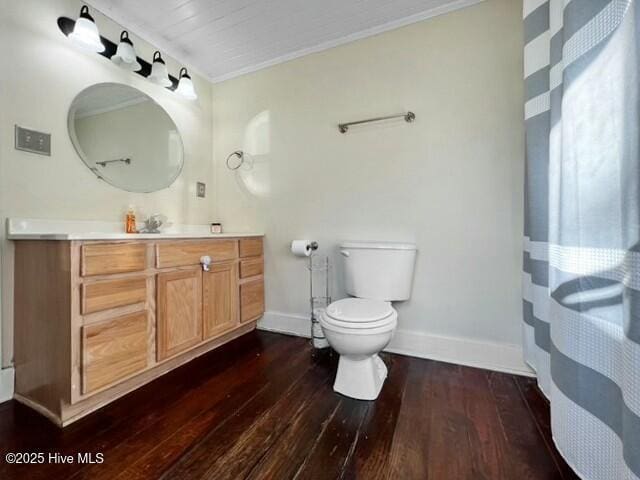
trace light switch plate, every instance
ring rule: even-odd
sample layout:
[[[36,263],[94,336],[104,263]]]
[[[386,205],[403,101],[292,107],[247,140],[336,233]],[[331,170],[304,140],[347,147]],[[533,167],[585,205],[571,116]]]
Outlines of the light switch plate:
[[[197,182],[197,190],[196,188],[197,197],[201,198],[205,198],[206,192],[206,184],[202,182]]]
[[[25,151],[32,153],[49,156],[51,155],[51,134],[36,131],[28,129],[15,125],[15,149]]]

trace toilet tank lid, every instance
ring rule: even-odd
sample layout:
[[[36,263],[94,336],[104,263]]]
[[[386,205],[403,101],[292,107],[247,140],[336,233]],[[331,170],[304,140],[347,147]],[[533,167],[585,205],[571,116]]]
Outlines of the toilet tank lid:
[[[399,250],[417,250],[416,244],[411,243],[389,242],[358,241],[345,241],[340,244],[340,248],[357,249],[376,249]]]

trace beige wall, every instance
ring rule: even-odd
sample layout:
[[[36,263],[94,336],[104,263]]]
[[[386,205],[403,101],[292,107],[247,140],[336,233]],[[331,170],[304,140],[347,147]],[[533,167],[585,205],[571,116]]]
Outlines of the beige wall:
[[[2,262],[2,335],[3,365],[10,363],[12,347],[12,300],[13,254],[11,242],[5,240],[4,218],[19,217],[119,221],[128,204],[133,204],[148,212],[163,212],[175,223],[209,223],[214,209],[211,198],[197,199],[195,193],[195,181],[206,181],[211,188],[213,177],[211,150],[212,135],[211,118],[211,84],[194,75],[195,85],[200,97],[196,102],[187,101],[113,65],[103,57],[78,50],[59,32],[56,22],[58,16],[77,17],[81,3],[75,0],[24,0],[18,1],[0,0],[0,58],[4,59],[0,79],[0,206]],[[67,111],[74,97],[86,87],[99,82],[119,82],[134,86],[154,98],[172,117],[183,137],[185,149],[185,166],[181,175],[171,188],[152,194],[129,194],[98,180],[84,165],[74,150],[67,132]],[[13,150],[13,124],[52,133],[52,157],[46,157]],[[96,18],[103,35],[112,39],[119,38],[120,28],[97,13]],[[154,49],[132,35],[139,55],[150,59]],[[167,58],[170,71],[176,76],[180,65]]]
[[[208,223],[213,217],[222,220],[226,230],[261,230],[266,232],[267,309],[271,311],[307,315],[307,265],[287,252],[291,238],[316,238],[335,261],[334,297],[341,297],[340,266],[335,247],[341,239],[415,240],[420,250],[412,299],[399,306],[401,331],[514,345],[520,342],[520,280],[523,166],[521,1],[495,0],[215,85],[193,76],[201,99],[192,104],[108,63],[103,57],[78,51],[57,31],[57,16],[77,16],[80,3],[75,0],[0,0],[0,58],[7,59],[0,80],[0,221],[12,216],[119,221],[126,206],[132,203],[145,210],[165,213],[175,223]],[[128,194],[97,180],[76,155],[66,130],[67,109],[76,94],[91,84],[111,81],[133,85],[151,96],[170,113],[184,138],[186,168],[170,189],[152,194]],[[11,360],[13,251],[2,230],[2,358],[5,366]],[[53,133],[53,155],[44,157],[13,150],[13,124]],[[337,122],[408,110],[418,114],[415,124],[394,123],[355,128],[346,135],[337,133]],[[240,147],[253,154],[254,167],[233,173],[223,167],[227,154]],[[103,34],[116,39],[120,29],[98,14],[97,19]],[[195,181],[209,181],[209,199],[195,198]],[[148,59],[154,50],[132,35],[140,54]],[[175,75],[180,65],[168,59],[169,68]]]
[[[520,285],[523,179],[522,3],[511,0],[489,0],[476,6],[313,55],[213,86],[213,104],[216,212],[227,230],[254,228],[266,231],[267,310],[305,316],[308,296],[306,263],[288,254],[288,243],[295,238],[315,238],[336,263],[334,297],[341,297],[339,258],[335,246],[341,239],[399,240],[417,242],[419,252],[412,300],[399,305],[399,330],[515,345],[520,343],[521,296]],[[336,123],[409,110],[415,111],[418,120],[410,125],[400,122],[355,128],[344,136],[337,132]],[[254,153],[254,168],[233,173],[224,168],[224,158],[238,147]]]

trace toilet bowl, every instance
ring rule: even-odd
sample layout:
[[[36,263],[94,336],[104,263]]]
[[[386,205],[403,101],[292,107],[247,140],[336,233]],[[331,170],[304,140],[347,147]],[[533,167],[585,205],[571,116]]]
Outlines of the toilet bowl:
[[[387,376],[387,367],[378,355],[390,342],[397,324],[397,313],[390,301],[404,301],[410,298],[417,247],[410,243],[400,243],[351,241],[341,243],[339,252],[344,259],[344,270],[345,290],[350,297],[331,303],[320,317],[320,323],[329,344],[340,356],[334,387],[335,392],[357,399],[376,400]]]
[[[387,367],[377,354],[390,342],[397,324],[397,314],[389,302],[369,299],[348,298],[332,303],[320,318],[320,322],[328,342],[340,356],[334,387],[335,391],[349,397],[364,400],[373,400],[377,398],[387,375]]]

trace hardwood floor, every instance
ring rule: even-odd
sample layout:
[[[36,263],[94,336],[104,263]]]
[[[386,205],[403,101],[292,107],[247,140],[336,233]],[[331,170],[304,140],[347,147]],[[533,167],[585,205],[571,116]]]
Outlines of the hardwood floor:
[[[314,356],[307,340],[257,331],[234,341],[170,373],[63,430],[14,400],[0,405],[0,479],[116,479],[137,480],[154,478],[177,479],[335,479],[508,479],[577,479],[553,447],[550,433],[548,404],[538,391],[534,379],[394,355],[383,355],[391,373],[377,402],[360,402],[334,393],[331,386],[338,358],[325,352]],[[43,452],[47,462],[49,453],[74,456],[74,464],[8,465],[4,460],[6,452]],[[105,458],[102,464],[78,464],[77,453],[101,453]]]

